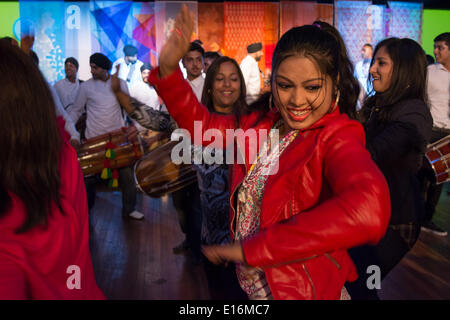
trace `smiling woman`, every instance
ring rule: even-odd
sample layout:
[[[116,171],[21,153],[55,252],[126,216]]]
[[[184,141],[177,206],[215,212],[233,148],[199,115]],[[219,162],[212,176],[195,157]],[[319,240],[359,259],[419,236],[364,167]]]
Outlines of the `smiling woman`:
[[[426,68],[427,64],[424,52],[418,43],[410,39],[389,38],[382,41],[376,47],[370,69],[375,94],[367,99],[362,109],[362,113],[365,117],[366,145],[373,159],[385,176],[389,186],[392,212],[387,233],[376,246],[363,246],[349,251],[358,269],[360,277],[356,282],[347,286],[352,297],[359,299],[378,299],[376,290],[369,290],[366,285],[367,275],[366,271],[369,266],[376,265],[380,268],[382,280],[413,246],[418,238],[420,230],[420,221],[423,217],[424,211],[423,199],[417,177],[417,173],[422,164],[425,148],[431,136],[432,118],[425,101]]]
[[[202,212],[202,245],[218,245],[229,244],[231,240],[228,224],[228,216],[230,208],[229,199],[228,166],[224,156],[222,163],[210,165],[206,164],[195,165],[200,193]],[[231,58],[224,56],[216,59],[209,67],[206,75],[202,98],[202,102],[210,112],[225,115],[237,115],[248,112],[248,107],[245,99],[246,95],[244,78],[237,62]],[[246,299],[246,295],[239,286],[236,276],[234,263],[230,263],[226,266],[217,266],[205,259],[204,266],[210,294],[213,299]],[[214,150],[215,155],[221,154],[224,150]]]
[[[330,76],[323,76],[314,62],[308,58],[299,56],[294,56],[288,58],[281,63],[276,73],[275,82],[276,93],[274,102],[278,107],[286,125],[284,130],[302,129],[307,128],[325,115],[330,110],[332,102],[332,88],[333,84]],[[297,72],[298,69],[303,69],[301,73]]]
[[[371,66],[369,70],[372,80],[373,89],[377,92],[385,92],[389,87],[391,83],[391,80],[393,68],[393,62],[392,60],[387,52],[385,47],[381,47],[378,51]]]
[[[228,223],[232,243],[227,245],[208,245],[202,250],[211,263],[235,262],[239,283],[250,299],[340,299],[345,282],[356,280],[356,270],[347,252],[348,248],[367,243],[376,244],[385,232],[390,213],[388,188],[386,182],[364,147],[364,134],[362,125],[348,117],[354,114],[359,89],[342,40],[338,32],[330,25],[296,27],[285,33],[276,45],[272,61],[272,90],[246,109],[226,115],[215,113],[207,103],[207,109],[197,101],[189,84],[183,78],[177,63],[188,49],[193,27],[192,16],[184,6],[175,24],[180,32],[171,35],[161,51],[158,68],[153,71],[149,78],[177,123],[194,135],[194,123],[202,120],[202,134],[209,129],[219,130],[225,138],[229,129],[256,132],[258,142],[252,145],[242,144],[240,140],[224,146],[239,150],[242,154],[254,154],[249,149],[256,148],[258,157],[246,158],[246,164],[234,163],[231,167],[229,196],[230,216]],[[214,78],[217,95],[211,102],[213,108],[221,103],[227,105],[225,98],[233,95],[233,73],[225,72],[225,65]],[[272,132],[282,131],[281,140],[272,139]],[[271,170],[274,164],[279,164],[278,170]]]
[[[217,59],[210,66],[206,75],[202,98],[202,103],[211,111],[229,114],[231,113],[240,114],[248,112],[248,107],[245,101],[246,90],[243,76],[238,64],[234,59],[225,56]]]

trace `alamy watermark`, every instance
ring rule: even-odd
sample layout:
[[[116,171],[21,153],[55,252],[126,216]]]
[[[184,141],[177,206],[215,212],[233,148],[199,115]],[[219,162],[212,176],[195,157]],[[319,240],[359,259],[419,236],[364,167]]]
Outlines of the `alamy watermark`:
[[[367,267],[366,272],[368,274],[370,274],[366,281],[367,288],[370,290],[377,289],[381,289],[381,271],[379,266],[375,265],[371,265]]]
[[[81,288],[81,270],[79,266],[77,265],[69,265],[66,270],[66,273],[71,275],[67,278],[66,283],[66,285],[69,290],[77,289],[80,290]]]
[[[263,175],[272,175],[277,173],[279,168],[279,130],[255,129],[251,128],[244,131],[243,129],[226,129],[224,138],[222,131],[215,129],[208,129],[203,132],[202,121],[194,121],[194,137],[192,138],[188,130],[182,129],[176,129],[172,134],[171,141],[181,141],[172,149],[171,156],[172,162],[176,164],[206,164],[210,165],[215,164],[235,164],[245,164],[247,158],[250,165],[254,164],[258,161],[264,165],[268,164],[268,157],[271,152],[277,152],[271,158],[270,165],[264,167]],[[261,147],[268,143],[271,145],[271,150]],[[196,146],[206,146],[203,148],[191,148],[192,143]],[[234,147],[236,141],[237,148]]]

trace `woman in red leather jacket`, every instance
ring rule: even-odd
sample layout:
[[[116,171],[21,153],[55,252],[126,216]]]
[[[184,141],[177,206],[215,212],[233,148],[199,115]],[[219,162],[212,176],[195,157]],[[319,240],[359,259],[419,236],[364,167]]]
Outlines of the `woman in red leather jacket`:
[[[243,154],[240,161],[230,167],[230,227],[233,243],[229,245],[204,247],[204,253],[211,262],[234,261],[241,286],[251,299],[339,299],[345,282],[355,280],[357,276],[354,265],[346,250],[365,243],[375,244],[384,235],[390,215],[389,191],[385,179],[372,160],[365,148],[364,130],[358,122],[350,119],[348,115],[354,115],[358,88],[352,73],[352,67],[337,37],[317,26],[296,27],[285,33],[278,43],[273,56],[272,92],[263,96],[240,116],[212,114],[199,103],[178,67],[178,62],[187,50],[193,26],[192,17],[183,6],[173,33],[161,51],[158,67],[150,75],[150,81],[164,101],[170,113],[180,126],[195,136],[200,122],[203,130],[214,129],[226,137],[228,129],[239,129],[243,133],[256,134],[256,142],[244,143],[249,140],[242,134],[217,142],[225,144],[235,143],[236,154]]]

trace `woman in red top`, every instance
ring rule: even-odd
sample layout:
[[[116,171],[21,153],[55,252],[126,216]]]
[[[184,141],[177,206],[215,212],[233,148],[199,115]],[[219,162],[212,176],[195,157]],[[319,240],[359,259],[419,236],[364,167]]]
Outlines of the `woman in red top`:
[[[94,276],[88,241],[89,232],[87,203],[82,173],[78,163],[76,153],[68,141],[69,136],[64,130],[64,120],[56,117],[52,96],[42,75],[30,58],[18,49],[1,42],[0,47],[0,111],[2,122],[0,129],[0,144],[2,148],[0,155],[0,299],[105,299],[97,285]]]
[[[236,154],[241,154],[240,161],[231,167],[230,228],[234,244],[204,247],[204,254],[213,262],[234,261],[241,286],[251,299],[340,299],[345,282],[355,280],[357,276],[354,265],[347,252],[349,248],[365,243],[376,244],[385,233],[390,214],[389,192],[385,179],[372,160],[364,145],[364,130],[358,122],[348,117],[354,115],[359,88],[353,76],[351,64],[335,33],[325,30],[320,26],[305,26],[292,29],[283,35],[275,49],[272,66],[271,92],[264,96],[240,116],[211,114],[196,98],[178,67],[178,62],[187,50],[193,26],[192,18],[185,6],[177,19],[175,30],[161,51],[158,67],[151,74],[149,79],[164,101],[169,111],[180,127],[185,128],[194,136],[194,141],[206,141],[197,136],[201,122],[203,132],[213,128],[222,135],[216,135],[216,143],[224,145],[235,143]],[[241,133],[227,140],[227,129],[237,129],[255,138],[248,139]],[[266,133],[272,128],[271,132],[268,139]]]

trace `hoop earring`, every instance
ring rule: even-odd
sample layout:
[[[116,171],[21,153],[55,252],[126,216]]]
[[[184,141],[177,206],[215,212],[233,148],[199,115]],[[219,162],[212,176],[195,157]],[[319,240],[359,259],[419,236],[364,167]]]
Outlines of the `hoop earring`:
[[[272,98],[272,94],[270,94],[269,101],[269,111],[273,111],[274,110]]]
[[[334,111],[338,105],[339,100],[340,96],[340,91],[338,90],[335,102],[332,108],[330,108],[329,113],[335,112]]]

